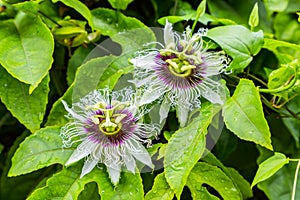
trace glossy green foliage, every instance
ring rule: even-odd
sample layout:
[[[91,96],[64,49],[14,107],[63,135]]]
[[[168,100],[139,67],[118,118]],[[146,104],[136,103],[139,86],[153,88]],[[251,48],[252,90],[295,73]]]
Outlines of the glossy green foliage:
[[[270,136],[271,136],[268,125],[264,117],[264,116],[258,90],[254,85],[252,81],[244,79],[241,79],[232,97],[225,104],[223,112],[224,118],[227,128],[237,135],[240,138],[245,140],[252,141],[265,147],[271,150],[273,149]]]
[[[170,186],[175,192],[176,196],[179,197],[187,180],[189,173],[196,163],[201,157],[205,149],[206,142],[205,137],[207,129],[211,122],[214,115],[218,109],[208,104],[205,104],[200,111],[199,117],[195,118],[189,125],[184,128],[180,129],[174,133],[170,139],[167,147],[166,148],[164,164],[166,173],[166,179]]]
[[[43,117],[45,113],[46,107],[48,101],[49,85],[50,80],[48,75],[44,78],[37,88],[30,95],[28,92],[30,86],[23,83],[14,78],[8,73],[5,70],[1,65],[0,67],[0,95],[1,101],[5,104],[7,108],[12,114],[14,116],[28,129],[33,132],[37,131],[40,127],[41,122],[43,121]]]
[[[60,127],[47,127],[40,130],[34,134],[26,138],[20,145],[20,146],[14,155],[12,159],[12,165],[8,174],[8,176],[15,176],[28,173],[56,163],[64,164],[71,154],[74,149],[70,148],[62,150],[62,141],[60,135]]]
[[[37,17],[20,12],[14,20],[6,20],[0,22],[0,63],[13,77],[25,83],[30,85],[29,89],[27,93],[31,94],[41,81],[47,75],[53,61],[52,57],[54,44],[52,35],[50,31],[38,16]]]
[[[289,161],[284,154],[278,153],[275,152],[274,156],[271,157],[266,160],[260,164],[257,172],[251,185],[252,187],[258,183],[267,179],[277,172],[280,169],[286,164],[289,162]]]
[[[249,63],[253,60],[253,56],[259,52],[262,47],[263,43],[263,32],[261,31],[256,32],[252,32],[244,27],[239,25],[234,25],[230,26],[223,26],[214,28],[208,31],[208,35],[207,36],[213,40],[221,46],[227,54],[233,58],[232,62],[230,64],[229,69],[235,71],[239,72],[249,65]],[[240,36],[243,35],[243,37]]]
[[[153,0],[149,1],[125,0],[88,1],[68,0],[40,0],[36,1],[2,0],[0,4],[0,176],[0,199],[19,200],[61,199],[146,200],[198,199],[219,200],[257,199],[262,200],[295,200],[300,198],[300,179],[298,162],[300,158],[300,60],[300,28],[299,19],[300,2],[296,0],[246,1],[229,0],[225,1],[207,0],[196,1],[188,0]],[[154,169],[138,163],[134,174],[122,169],[118,185],[113,185],[105,165],[98,162],[91,172],[80,178],[83,165],[87,158],[83,158],[66,168],[65,164],[81,141],[74,128],[69,133],[76,142],[66,149],[61,136],[61,128],[71,121],[62,101],[71,107],[87,94],[94,90],[105,88],[116,90],[129,86],[135,91],[136,99],[144,92],[151,98],[152,92],[136,90],[133,79],[135,70],[131,59],[151,53],[154,57],[141,60],[148,67],[158,72],[150,76],[146,70],[138,75],[151,80],[144,85],[154,82],[154,76],[159,75],[160,87],[182,93],[184,97],[202,101],[195,107],[180,107],[172,104],[178,100],[172,95],[167,98],[162,98],[140,107],[139,111],[146,114],[138,117],[138,123],[157,123],[158,138],[151,137],[152,147],[142,143],[152,158]],[[193,33],[201,31],[205,36],[190,43],[189,50],[199,49],[199,63],[194,70],[193,59],[185,60],[191,52],[180,52],[180,45],[167,47],[178,51],[178,63],[184,60],[183,65],[191,68],[191,74],[201,68],[201,73],[191,76],[178,76],[171,71],[168,57],[160,58],[160,49],[165,47],[163,26],[167,20],[172,24],[172,29],[176,31],[175,40],[184,46],[181,34],[189,27]],[[209,53],[219,51],[226,55],[227,69],[222,69],[210,62],[219,55]],[[191,87],[169,86],[169,79],[164,76],[169,73],[179,81],[186,80]],[[215,92],[226,98],[223,105],[214,104],[204,99]],[[205,80],[207,77],[222,84],[223,88]],[[161,77],[156,65],[162,65],[164,73]],[[88,131],[79,122],[76,127]],[[89,155],[96,157],[97,149]],[[211,88],[212,92],[205,93],[207,88]],[[183,39],[188,40],[192,34]],[[159,117],[165,118],[161,123]]]

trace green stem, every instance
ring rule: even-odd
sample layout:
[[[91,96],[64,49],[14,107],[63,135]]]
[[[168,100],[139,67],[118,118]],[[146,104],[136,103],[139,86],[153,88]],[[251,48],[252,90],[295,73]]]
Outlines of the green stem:
[[[294,162],[299,162],[300,160],[300,159],[290,159],[289,157],[289,161]]]
[[[263,85],[267,87],[267,84],[262,80],[253,75],[249,74],[248,75],[248,76],[257,81]]]
[[[38,11],[39,15],[40,14],[55,24],[59,27],[62,27],[59,23],[54,20],[41,11]]]
[[[178,2],[178,0],[175,0],[174,7],[172,15],[175,15],[176,13]]]
[[[296,193],[296,189],[298,174],[300,166],[300,160],[299,158],[295,173],[293,185],[293,188],[291,200],[295,200]]]

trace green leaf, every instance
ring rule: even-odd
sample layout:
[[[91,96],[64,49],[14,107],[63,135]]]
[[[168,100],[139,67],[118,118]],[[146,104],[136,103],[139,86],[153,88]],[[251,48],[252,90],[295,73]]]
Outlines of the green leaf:
[[[221,195],[222,199],[227,200],[238,199],[242,199],[241,195],[238,190],[235,186],[232,181],[222,170],[215,166],[206,163],[200,162],[195,165],[190,174],[188,178],[187,185],[191,191],[193,199],[219,199],[208,192],[206,188],[202,184],[207,184],[213,188]]]
[[[0,144],[0,154],[1,154],[4,148],[4,145]]]
[[[78,163],[77,164],[67,168],[65,168],[60,172],[56,174],[47,181],[47,185],[34,191],[27,200],[52,199],[77,199],[78,195],[83,191],[85,185],[91,182],[96,182],[98,186],[98,192],[102,199],[112,199],[116,200],[127,199],[143,199],[143,191],[142,180],[139,174],[126,173],[122,173],[120,181],[118,185],[114,188],[107,174],[102,167],[100,168],[95,168],[88,174],[81,178],[80,177],[82,166],[82,164]]]
[[[264,1],[264,3],[267,9],[268,10],[272,12],[280,12],[284,11],[287,7],[289,2],[289,0],[273,0],[271,1]]]
[[[295,59],[298,54],[299,54],[300,50],[300,45],[298,45],[291,43],[283,41],[272,39],[265,38],[263,48],[267,49],[275,54],[279,61],[279,63],[283,64],[288,63]]]
[[[19,12],[14,21],[12,20],[0,21],[0,63],[12,76],[25,83],[30,84],[29,93],[31,94],[33,91],[47,74],[52,62],[52,55],[54,48],[54,44],[52,35],[50,31],[38,16],[33,16],[20,12]]]
[[[212,153],[208,152],[208,153],[202,160],[211,165],[213,165],[222,169],[225,174],[229,177],[230,177],[233,182],[235,186],[241,193],[243,197],[243,199],[247,199],[253,197],[253,195],[249,182],[245,180],[243,176],[240,175],[238,171],[237,171],[233,168],[225,167]]]
[[[19,10],[20,10],[27,13],[37,15],[39,10],[39,6],[38,2],[28,1],[24,2],[22,2],[12,5],[15,7]]]
[[[128,66],[128,55],[119,57],[112,56],[108,56],[95,58],[88,61],[79,67],[77,70],[74,82],[65,93],[62,97],[55,102],[50,112],[46,125],[48,126],[57,125],[62,126],[69,121],[64,117],[67,113],[62,104],[60,100],[65,100],[70,106],[74,102],[78,101],[82,97],[94,90],[100,88],[108,87],[112,89],[116,84],[122,75],[132,71],[132,66]]]
[[[32,173],[21,176],[13,177],[7,177],[7,174],[11,165],[11,159],[12,157],[19,145],[30,133],[27,129],[20,136],[15,139],[13,144],[9,149],[8,153],[1,155],[1,164],[4,164],[3,168],[2,166],[1,166],[0,189],[0,199],[19,200],[24,200],[31,191],[37,184],[38,180],[42,179],[45,175],[45,171],[43,170],[36,171]],[[2,163],[3,162],[5,158],[5,162]],[[48,172],[49,174],[49,169]]]
[[[281,88],[282,86],[289,85],[287,84],[291,81],[291,77],[292,77],[295,75],[296,69],[292,69],[294,68],[290,65],[282,65],[281,67],[277,69],[272,71],[269,76],[268,84],[268,88],[271,89]],[[279,96],[284,98],[287,99],[288,99],[290,90],[284,90],[281,92],[273,93],[273,95]],[[295,94],[291,94],[290,96],[292,96]]]
[[[90,60],[78,68],[75,79],[73,89],[73,93],[72,95],[73,97],[72,101],[75,102],[79,101],[79,99],[83,97],[92,91],[96,89],[99,83],[100,79],[103,74],[103,73],[111,64],[116,58],[115,56],[106,56],[104,57],[100,57]]]
[[[284,166],[277,172],[265,181],[258,183],[258,188],[263,191],[270,200],[291,200],[292,198],[292,193],[294,177],[297,163],[295,162],[290,162],[289,164]],[[300,188],[300,177],[298,173],[296,192],[296,196],[294,200],[298,200],[300,196],[300,192],[299,194]]]
[[[34,132],[39,129],[44,116],[48,99],[49,87],[49,83],[50,79],[48,75],[44,78],[37,88],[33,92],[31,95],[28,94],[29,86],[19,81],[6,72],[4,68],[0,65],[0,96],[1,100],[5,105],[6,107],[12,114],[15,117],[28,129],[32,132]]]
[[[92,15],[89,9],[85,4],[80,1],[76,0],[51,0],[55,3],[59,1],[60,1],[64,4],[74,9],[84,17],[88,22],[88,23],[93,30],[95,28],[93,23],[92,16]]]
[[[267,179],[277,172],[280,169],[286,164],[289,163],[289,159],[283,154],[275,152],[275,154],[271,157],[266,160],[260,164],[251,186],[252,187],[258,183],[263,181]]]
[[[105,187],[108,190],[113,191],[113,188],[111,184],[108,179],[107,173],[102,170],[97,169],[92,171],[92,172],[81,178],[80,179],[81,165],[77,164],[76,166],[69,167],[64,169],[47,180],[47,183],[45,187],[36,190],[29,196],[28,200],[52,199],[77,199],[78,196],[83,189],[86,184],[95,181],[102,184],[101,186]],[[103,198],[107,198],[107,199],[111,198],[111,194],[107,194],[103,193]]]
[[[252,29],[257,26],[258,26],[259,23],[259,19],[258,6],[257,2],[256,2],[251,12],[248,23],[251,28]]]
[[[299,22],[295,20],[295,16],[294,13],[288,13],[282,12],[284,13],[280,13],[276,14],[276,16],[274,20],[274,26],[275,38],[278,38],[276,39],[281,40],[297,44],[300,39],[300,24]]]
[[[71,105],[72,103],[73,83],[64,94],[64,95],[57,100],[53,105],[49,115],[48,116],[47,121],[45,125],[48,126],[62,126],[66,124],[69,120],[64,116],[68,114],[68,113],[65,109],[62,103],[62,100],[66,101],[68,105]]]
[[[122,175],[120,181],[116,187],[113,192],[112,192],[104,187],[102,187],[102,193],[100,193],[102,198],[105,199],[102,195],[104,193],[111,193],[111,198],[109,199],[117,200],[136,199],[143,199],[144,197],[144,193],[143,188],[142,179],[139,173],[134,174],[130,173],[122,173]],[[101,188],[101,184],[98,183]]]
[[[85,59],[91,51],[92,50],[94,46],[90,45],[87,47],[81,46],[77,48],[74,52],[74,53],[71,58],[70,58],[68,62],[67,73],[67,79],[68,85],[71,85],[75,78],[76,71],[80,65],[81,66],[84,63]]]
[[[240,175],[238,171],[233,168],[231,168],[227,167],[227,171],[224,171],[231,179],[236,186],[237,189],[242,193],[243,197],[243,199],[248,199],[254,196],[253,195],[250,185],[250,183],[241,175]]]
[[[21,143],[19,148],[15,153],[12,159],[12,165],[10,170],[7,176],[17,176],[23,174],[29,173],[31,172],[56,163],[64,164],[67,160],[75,148],[62,149],[63,143],[62,145],[62,140],[60,136],[60,127],[47,127],[42,129],[41,129],[34,134],[28,137]]]
[[[271,134],[266,120],[264,116],[262,105],[260,99],[258,90],[255,86],[252,81],[245,79],[241,79],[232,97],[226,101],[223,111],[224,120],[227,128],[243,140],[252,141],[271,150],[273,149],[271,142]]]
[[[246,24],[246,20],[242,18],[245,15],[241,15],[239,12],[238,7],[237,9],[235,8],[227,2],[223,1],[219,1],[219,2],[212,0],[207,0],[208,9],[213,16],[220,18],[226,18],[234,21],[240,24]],[[244,2],[244,5],[242,6],[247,6],[248,2]],[[243,7],[241,6],[240,6],[241,8]]]
[[[255,55],[258,54],[262,47],[264,39],[262,31],[252,32],[246,28],[240,25],[230,25],[228,26],[223,26],[214,28],[209,30],[207,34],[208,37],[218,43],[221,47],[227,54],[233,58],[228,69],[233,70],[238,72],[241,71],[249,65]]]
[[[146,28],[146,27],[142,22],[137,19],[132,17],[128,17],[124,15],[120,12],[105,8],[98,8],[93,10],[92,11],[92,19],[96,29],[100,31],[102,35],[111,36],[116,34],[120,32],[129,31],[127,30],[142,28]]]
[[[187,21],[192,19],[195,18],[195,13],[191,14],[189,14],[181,16],[168,16],[160,18],[158,21],[159,24],[165,25],[167,19],[170,23],[174,24],[181,21]]]
[[[129,4],[134,0],[108,0],[110,4],[114,9],[118,9],[125,10],[127,8],[128,4]]]
[[[175,192],[176,196],[179,198],[182,192],[184,186],[187,180],[189,174],[193,167],[201,157],[205,149],[206,141],[205,135],[207,134],[207,129],[211,122],[213,117],[219,108],[213,107],[213,104],[203,104],[198,117],[193,120],[189,125],[175,132],[172,136],[166,148],[166,151],[164,163],[166,176],[166,179],[170,186]]]
[[[83,191],[82,191],[78,197],[78,200],[100,200],[101,197],[100,196],[98,193],[98,188],[96,183],[95,182],[91,182],[91,183],[86,184]]]
[[[153,186],[151,190],[146,194],[145,199],[146,200],[172,200],[174,196],[174,192],[173,191],[168,184],[165,178],[165,174],[164,172],[160,174],[159,174],[155,177]]]

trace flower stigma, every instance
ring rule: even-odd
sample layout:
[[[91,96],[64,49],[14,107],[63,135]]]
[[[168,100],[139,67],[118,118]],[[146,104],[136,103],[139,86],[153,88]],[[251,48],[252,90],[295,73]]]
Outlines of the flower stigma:
[[[128,115],[124,114],[116,113],[115,111],[122,108],[127,105],[127,103],[121,102],[113,102],[112,105],[107,104],[104,102],[99,102],[99,103],[91,107],[93,110],[97,110],[100,111],[100,114],[92,115],[91,119],[94,123],[99,125],[98,126],[99,130],[104,134],[109,136],[114,135],[116,135],[120,131],[122,127],[122,123],[120,122]]]

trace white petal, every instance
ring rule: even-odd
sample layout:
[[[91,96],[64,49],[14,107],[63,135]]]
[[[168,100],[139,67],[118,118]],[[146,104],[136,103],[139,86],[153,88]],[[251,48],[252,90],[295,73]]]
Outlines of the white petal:
[[[109,175],[110,178],[113,184],[116,185],[118,184],[120,177],[120,166],[116,166],[112,167],[107,167],[107,168]]]
[[[73,118],[77,119],[81,121],[85,121],[85,118],[81,116],[76,113],[71,109],[68,107],[67,103],[63,100],[61,100],[64,106],[67,111],[67,112],[71,114]]]
[[[204,88],[205,88],[203,93],[201,95],[208,100],[214,104],[218,103],[219,104],[223,105],[226,97],[226,93],[224,87],[219,83],[212,80],[208,80],[207,78],[207,82],[203,84]]]
[[[130,159],[126,160],[125,159],[125,164],[127,168],[130,172],[135,173],[135,169],[136,165],[135,161],[131,156]]]
[[[166,95],[160,107],[159,113],[160,117],[160,123],[162,123],[167,117],[170,109],[170,105],[171,103],[167,97]]]
[[[157,89],[153,89],[147,88],[149,89],[146,89],[144,93],[143,93],[141,98],[138,102],[139,107],[140,106],[146,104],[148,104],[154,101],[164,94],[161,90]]]
[[[177,117],[180,125],[180,127],[184,127],[186,125],[188,118],[189,109],[184,106],[183,106],[179,104],[176,108]]]
[[[147,69],[152,69],[153,65],[157,65],[156,64],[154,61],[155,57],[157,53],[158,52],[149,52],[147,55],[143,56],[142,56],[135,58],[130,59],[130,62],[135,66]]]
[[[85,161],[83,168],[82,167],[82,171],[80,177],[81,178],[85,175],[92,171],[93,168],[97,165],[98,161],[99,160],[91,157],[89,158]]]
[[[136,149],[138,149],[138,151],[132,151],[131,154],[138,160],[151,168],[153,168],[153,164],[151,160],[151,158],[149,154],[143,145],[137,142],[132,142],[135,146]]]
[[[65,165],[67,166],[73,163],[78,161],[83,158],[87,156],[91,153],[94,148],[95,144],[92,142],[88,140],[84,140],[74,151],[73,153],[68,160]]]
[[[127,82],[130,82],[134,83],[137,88],[138,88],[151,83],[156,76],[155,74],[149,74],[149,76],[143,78],[139,77],[138,78],[137,76],[135,80],[130,80]]]
[[[166,19],[166,23],[164,29],[164,40],[166,48],[171,47],[169,46],[173,46],[175,45],[173,29],[171,22],[170,24]]]

